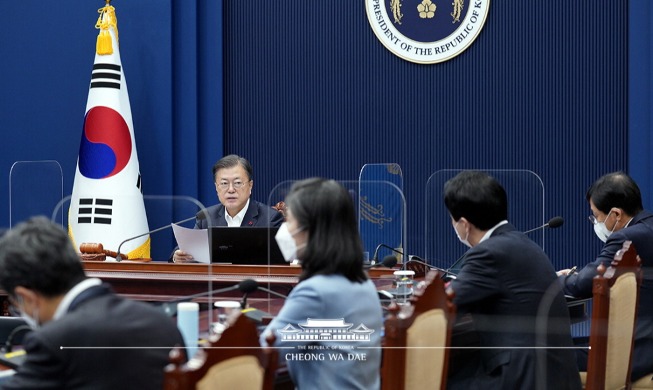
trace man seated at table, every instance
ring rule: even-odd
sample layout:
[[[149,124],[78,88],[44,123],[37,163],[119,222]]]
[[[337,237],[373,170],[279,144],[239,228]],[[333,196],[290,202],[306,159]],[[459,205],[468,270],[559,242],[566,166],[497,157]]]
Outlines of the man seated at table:
[[[579,298],[587,298],[592,296],[592,280],[597,274],[597,268],[599,264],[609,265],[618,251],[626,240],[631,240],[642,262],[643,278],[640,289],[632,364],[631,379],[635,381],[648,374],[653,373],[653,214],[643,208],[640,189],[632,178],[622,172],[614,172],[605,175],[595,181],[585,194],[592,213],[589,218],[599,239],[605,243],[598,257],[586,265],[577,273],[570,273],[567,268],[558,272],[560,279],[564,286],[565,293]],[[587,370],[587,349],[578,349],[580,370]]]
[[[248,227],[260,226],[279,227],[284,219],[282,214],[269,206],[251,199],[253,184],[253,169],[248,160],[242,157],[233,154],[221,158],[213,167],[212,171],[216,190],[220,203],[207,208],[202,217],[196,220],[195,229],[205,229],[211,226]],[[193,256],[177,248],[173,255],[173,262],[193,262]]]
[[[174,322],[157,309],[145,303],[127,300],[115,294],[98,279],[86,277],[80,259],[67,234],[62,228],[43,217],[37,217],[16,226],[0,240],[0,287],[6,291],[13,306],[33,329],[23,339],[26,358],[13,377],[1,387],[5,389],[113,389],[127,388],[160,390],[163,384],[163,370],[169,360],[168,353],[175,346],[184,346],[183,339]]]
[[[479,350],[468,353],[455,352],[457,339],[453,338],[448,387],[452,389],[484,388],[489,389],[533,389],[537,388],[562,389],[581,389],[580,379],[573,350],[564,348],[572,346],[569,315],[564,297],[557,283],[555,272],[547,256],[540,247],[508,222],[506,192],[496,179],[482,172],[464,171],[444,184],[444,202],[450,214],[453,228],[460,241],[470,248],[464,255],[460,272],[451,283],[459,317],[470,313],[478,336]]]

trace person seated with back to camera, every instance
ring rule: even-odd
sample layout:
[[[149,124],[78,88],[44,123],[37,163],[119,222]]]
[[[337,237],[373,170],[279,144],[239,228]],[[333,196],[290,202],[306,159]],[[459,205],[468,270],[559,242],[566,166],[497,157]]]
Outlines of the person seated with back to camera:
[[[266,345],[266,337],[272,333],[276,336],[275,347],[279,347],[280,360],[287,365],[292,380],[298,389],[378,389],[380,385],[380,374],[382,319],[383,314],[374,283],[369,279],[363,267],[363,249],[352,199],[346,189],[335,181],[317,178],[310,178],[295,183],[286,198],[286,221],[279,229],[276,239],[286,260],[298,258],[302,269],[298,283],[293,289],[279,313],[261,335],[261,344]],[[313,332],[303,338],[284,337],[286,329],[300,330],[316,321],[323,327],[342,325],[339,331],[344,327],[351,326],[343,333],[326,329],[322,332]],[[342,342],[336,339],[353,329],[360,330],[366,328],[369,337],[364,340]]]
[[[65,230],[44,217],[37,217],[21,223],[7,232],[0,242],[0,286],[8,295],[10,301],[33,330],[25,335],[22,343],[27,356],[10,379],[2,384],[2,389],[112,389],[125,388],[158,390],[162,388],[164,367],[169,363],[169,351],[176,346],[185,346],[182,337],[174,321],[152,305],[128,300],[117,295],[98,279],[86,277],[81,261]]]
[[[207,208],[196,220],[195,229],[205,229],[216,226],[241,227],[253,227],[257,226],[268,227],[279,227],[285,218],[281,213],[271,207],[252,199],[251,195],[253,186],[253,169],[248,160],[235,154],[231,154],[223,157],[214,164],[212,172],[217,195],[220,203]],[[176,263],[193,262],[193,256],[177,248],[173,253],[172,261]]]
[[[567,269],[558,271],[559,279],[563,285],[566,294],[579,298],[588,298],[593,296],[592,285],[593,279],[597,274],[597,267],[601,264],[609,266],[613,260],[617,251],[621,249],[626,239],[631,241],[642,262],[643,277],[640,289],[632,361],[631,380],[635,381],[653,372],[653,213],[643,208],[641,192],[635,181],[624,172],[611,172],[597,179],[586,192],[586,199],[589,204],[591,213],[589,218],[599,239],[605,243],[596,259],[588,263],[577,274]],[[583,371],[587,371],[588,348],[576,348],[579,368]],[[578,345],[588,345],[590,340],[586,337],[575,340]]]
[[[478,350],[456,351],[456,338],[453,337],[447,385],[451,389],[581,389],[580,377],[575,361],[568,308],[549,258],[540,247],[507,221],[508,215],[507,195],[500,183],[486,173],[475,171],[463,171],[444,184],[444,202],[450,214],[451,223],[458,239],[470,248],[463,256],[460,272],[449,286],[453,289],[458,318],[464,315],[471,315],[478,338]]]

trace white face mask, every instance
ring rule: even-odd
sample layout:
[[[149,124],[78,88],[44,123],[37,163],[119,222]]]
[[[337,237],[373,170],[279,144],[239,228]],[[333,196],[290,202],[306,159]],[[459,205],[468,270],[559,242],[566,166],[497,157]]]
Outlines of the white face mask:
[[[32,330],[38,330],[40,327],[39,323],[36,320],[25,313],[21,311],[21,317]]]
[[[602,242],[606,242],[608,237],[613,233],[616,226],[616,222],[612,230],[608,230],[606,226],[605,227],[605,222],[608,218],[611,212],[612,211],[610,211],[603,222],[599,222],[597,221],[594,225],[594,229],[595,233]]]
[[[275,240],[276,240],[280,250],[285,260],[289,262],[295,260],[297,257],[297,251],[298,249],[293,235],[300,231],[299,229],[292,233],[288,230],[288,226],[286,222],[282,223],[275,236]]]
[[[38,310],[36,307],[34,310],[33,316],[31,316],[25,313],[22,309],[22,308],[18,311],[20,311],[21,318],[23,319],[30,328],[34,330],[38,330],[40,327],[40,325],[38,321]]]
[[[468,240],[469,236],[469,232],[467,232],[467,234],[465,238],[463,240],[460,236],[456,228],[457,228],[458,224],[460,221],[460,220],[455,224],[454,229],[454,230],[459,241],[468,247],[472,247]]]

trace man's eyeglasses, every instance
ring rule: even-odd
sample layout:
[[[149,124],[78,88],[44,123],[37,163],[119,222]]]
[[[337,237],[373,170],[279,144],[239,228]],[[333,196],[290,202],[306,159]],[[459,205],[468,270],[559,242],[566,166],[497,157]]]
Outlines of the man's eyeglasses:
[[[224,181],[223,181],[218,184],[218,188],[222,191],[226,191],[227,190],[232,186],[233,186],[233,188],[237,190],[241,188],[246,184],[250,182],[248,181],[244,182],[239,180],[237,180],[232,182]]]
[[[604,221],[599,221],[594,215],[590,215],[588,218],[590,222],[594,225],[605,222],[605,218]],[[606,218],[607,220],[607,217]]]
[[[593,214],[588,217],[590,221],[593,225],[595,225],[599,223],[605,223],[612,211],[612,209],[611,209],[603,221],[599,221]]]

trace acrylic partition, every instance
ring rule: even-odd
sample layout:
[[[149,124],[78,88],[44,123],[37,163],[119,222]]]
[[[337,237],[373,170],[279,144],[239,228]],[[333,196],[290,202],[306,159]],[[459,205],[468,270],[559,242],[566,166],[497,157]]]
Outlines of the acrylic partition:
[[[408,253],[406,246],[406,204],[404,195],[400,188],[392,182],[377,180],[362,180],[358,181],[338,181],[349,193],[354,204],[357,219],[359,223],[359,231],[363,244],[364,255],[371,261],[375,260],[379,262],[389,255],[395,256],[398,262],[402,262],[404,253]],[[268,197],[268,204],[273,205],[285,199],[295,181],[285,181],[276,185]],[[378,247],[377,258],[373,258]]]
[[[457,238],[451,222],[451,218],[445,206],[443,198],[443,190],[445,182],[452,178],[462,171],[456,169],[438,170],[430,176],[425,188],[424,210],[425,236],[425,260],[430,264],[440,268],[448,269],[463,255],[468,248],[461,243]],[[518,230],[525,231],[544,225],[551,216],[545,216],[544,185],[539,176],[532,171],[524,170],[483,170],[498,180],[506,190],[508,203],[508,221],[514,225]],[[545,243],[546,229],[540,229],[526,234],[546,251]]]
[[[61,165],[55,160],[43,160],[41,161],[17,161],[11,167],[9,175],[9,227],[13,227],[18,223],[33,216],[40,215],[49,216],[54,208],[63,197],[63,175]],[[63,224],[62,220],[56,222]]]
[[[141,196],[124,196],[115,195],[104,197],[111,198],[111,205],[105,205],[93,202],[88,205],[71,204],[71,196],[67,196],[60,202],[52,213],[52,220],[61,221],[64,228],[69,228],[69,217],[77,215],[77,229],[79,237],[72,236],[73,241],[78,248],[82,242],[94,242],[103,244],[104,249],[125,254],[130,258],[148,258],[155,262],[160,261],[168,261],[174,248],[177,246],[171,224],[176,223],[183,227],[192,229],[195,225],[196,214],[205,207],[199,201],[191,197],[147,195]],[[148,253],[144,253],[142,248],[146,247],[148,236],[150,241]],[[76,212],[75,208],[84,208],[88,209],[82,214]],[[142,219],[136,217],[142,214],[141,210],[144,206],[144,215]],[[133,210],[124,210],[128,208]]]
[[[366,164],[362,167],[359,177],[358,199],[359,229],[365,250],[371,260],[378,245],[384,244],[400,252],[405,253],[405,247],[406,211],[403,193],[403,174],[400,166],[395,163],[386,163],[382,164]],[[387,247],[380,247],[377,253],[377,260],[381,260],[388,255],[398,254]]]
[[[441,170],[432,174],[426,185],[424,204],[425,209],[426,259],[429,263],[440,268],[448,269],[469,249],[457,239],[451,222],[451,218],[444,204],[443,195],[444,184],[463,170]],[[506,190],[508,205],[508,221],[521,231],[527,231],[546,224],[554,216],[547,214],[544,193],[544,184],[538,175],[528,170],[482,170],[496,178]],[[537,369],[535,382],[542,388],[547,388],[546,366],[550,340],[567,337],[569,319],[552,316],[552,308],[561,293],[562,286],[554,278],[552,284],[544,291],[535,310],[534,335],[533,345],[522,347],[532,349]],[[546,251],[546,242],[547,228],[542,228],[526,234]],[[514,321],[508,317],[496,317],[496,324],[510,325]],[[515,346],[506,345],[502,347],[510,349]]]
[[[209,233],[205,230],[194,230],[197,215],[206,207],[193,197],[145,195],[140,200],[138,196],[112,196],[113,204],[143,205],[145,209],[146,221],[138,221],[134,218],[120,218],[119,210],[112,210],[110,223],[96,223],[93,216],[88,222],[78,223],[76,233],[71,238],[78,251],[82,251],[80,246],[85,243],[101,244],[105,251],[125,254],[127,258],[119,258],[107,255],[104,263],[116,263],[115,267],[107,264],[104,270],[125,270],[125,279],[132,278],[132,286],[128,286],[129,291],[136,291],[136,295],[151,296],[159,303],[174,302],[175,306],[178,301],[190,301],[173,288],[166,292],[167,283],[175,284],[174,279],[183,279],[189,283],[206,283],[206,287],[187,295],[201,295],[200,300],[208,309],[207,320],[212,318],[213,302],[218,299],[211,292],[215,290],[214,281],[217,272],[210,263],[209,254],[198,254],[197,258],[208,264],[203,266],[170,265],[176,268],[166,269],[156,266],[167,264],[178,245],[173,232],[173,224],[204,236],[194,240],[204,242],[211,252]],[[72,209],[80,205],[71,205],[71,196],[67,196],[59,202],[51,213],[51,219],[57,222],[61,221],[64,228],[69,229],[69,216],[77,215]],[[147,266],[141,269],[125,267],[125,264],[138,263]],[[93,205],[89,213],[97,216],[100,206]],[[137,274],[129,274],[130,270],[135,270],[145,275],[140,282]],[[149,286],[138,292],[137,283],[145,283]],[[204,329],[209,328],[209,323],[199,325]],[[115,278],[119,275],[109,273],[110,278]],[[149,256],[143,251],[148,247]],[[164,278],[157,283],[154,279]],[[208,215],[209,223],[214,224]],[[107,211],[102,213],[106,219]],[[148,269],[147,264],[153,265]],[[105,273],[99,272],[100,277]],[[239,283],[236,279],[233,284]]]

